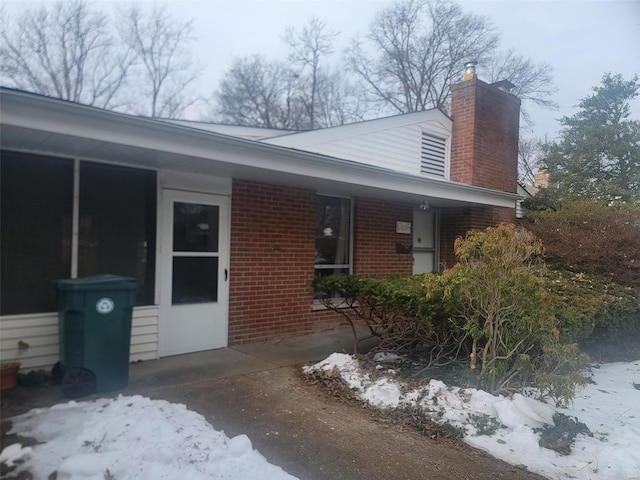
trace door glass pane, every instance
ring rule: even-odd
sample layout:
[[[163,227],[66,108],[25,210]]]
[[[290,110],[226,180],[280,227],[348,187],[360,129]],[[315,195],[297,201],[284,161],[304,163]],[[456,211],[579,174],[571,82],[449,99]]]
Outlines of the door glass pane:
[[[218,229],[219,207],[215,206],[176,202],[174,205],[174,227],[173,250],[177,251],[200,252],[218,252]]]
[[[173,264],[172,293],[172,304],[183,304],[213,302],[218,300],[218,257],[173,257]]]

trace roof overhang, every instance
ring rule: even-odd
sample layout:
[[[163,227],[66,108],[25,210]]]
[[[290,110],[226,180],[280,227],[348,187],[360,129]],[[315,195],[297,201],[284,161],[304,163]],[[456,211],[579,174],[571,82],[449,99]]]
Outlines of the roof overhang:
[[[0,124],[0,145],[3,149],[108,162],[144,168],[173,170],[310,189],[327,194],[348,195],[409,202],[419,204],[427,200],[433,207],[496,206],[513,208],[519,195],[436,179],[424,178],[313,153],[248,140],[158,120],[128,115],[19,91],[2,88],[0,92],[1,119]]]

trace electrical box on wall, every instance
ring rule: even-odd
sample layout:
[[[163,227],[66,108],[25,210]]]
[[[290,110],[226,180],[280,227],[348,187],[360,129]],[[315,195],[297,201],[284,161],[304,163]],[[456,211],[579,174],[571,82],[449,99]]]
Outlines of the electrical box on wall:
[[[396,233],[403,234],[411,234],[412,232],[412,226],[411,222],[405,222],[397,221],[396,224]]]

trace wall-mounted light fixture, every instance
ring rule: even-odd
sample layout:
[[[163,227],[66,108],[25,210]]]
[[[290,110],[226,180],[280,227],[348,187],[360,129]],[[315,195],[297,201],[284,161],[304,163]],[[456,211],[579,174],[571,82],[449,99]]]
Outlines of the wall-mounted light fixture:
[[[426,211],[430,208],[428,203],[425,199],[419,206],[419,209],[423,211]]]

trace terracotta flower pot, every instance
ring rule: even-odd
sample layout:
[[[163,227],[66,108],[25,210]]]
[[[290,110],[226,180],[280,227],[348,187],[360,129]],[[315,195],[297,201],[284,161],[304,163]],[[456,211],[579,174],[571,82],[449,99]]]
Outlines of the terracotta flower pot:
[[[10,363],[5,363],[0,366],[0,390],[4,390],[12,388],[16,386],[17,380],[17,376],[20,366],[20,362],[8,362]]]

